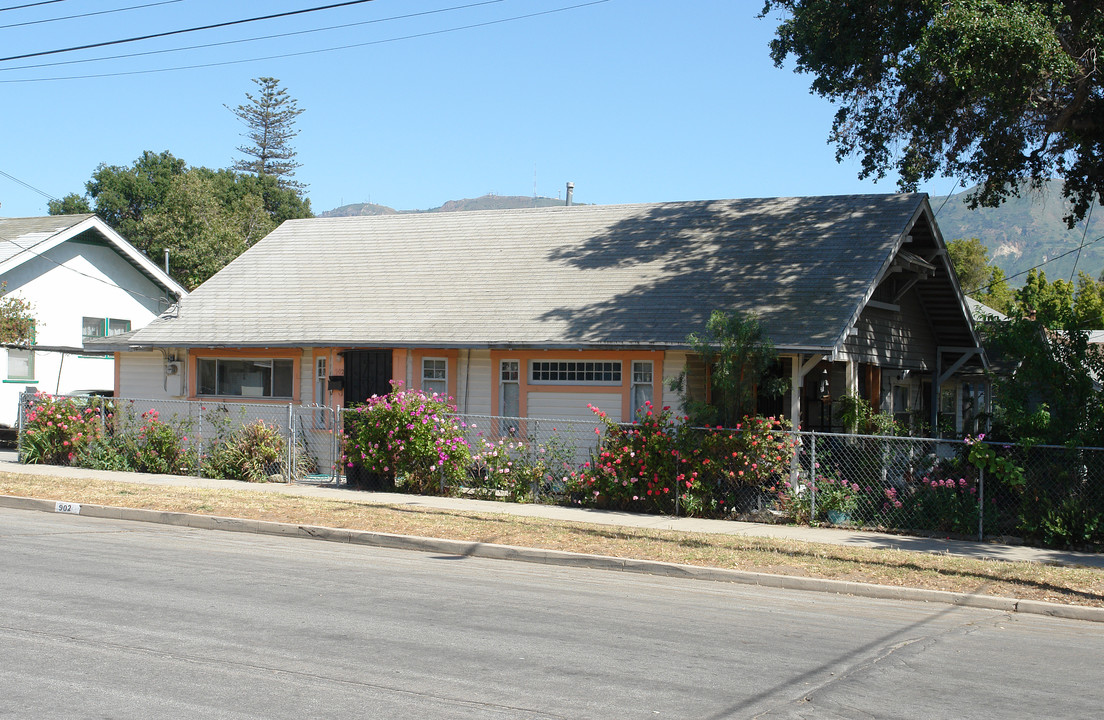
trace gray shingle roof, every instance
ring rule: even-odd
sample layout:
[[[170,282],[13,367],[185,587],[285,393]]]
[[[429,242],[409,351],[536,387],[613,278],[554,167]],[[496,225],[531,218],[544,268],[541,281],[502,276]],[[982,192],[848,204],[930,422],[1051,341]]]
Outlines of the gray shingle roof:
[[[18,218],[0,218],[0,264],[28,249],[32,249],[39,243],[90,218],[92,214],[81,214],[40,217]]]
[[[288,221],[181,301],[176,317],[160,319],[133,334],[134,344],[159,346],[423,346],[440,347],[531,346],[535,347],[678,346],[718,308],[757,313],[778,348],[834,348],[927,201],[923,194],[754,199],[314,219]]]

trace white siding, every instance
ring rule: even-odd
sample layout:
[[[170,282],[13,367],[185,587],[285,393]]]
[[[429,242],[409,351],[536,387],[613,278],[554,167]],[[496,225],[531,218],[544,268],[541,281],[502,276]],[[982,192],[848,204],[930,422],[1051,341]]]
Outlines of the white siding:
[[[457,366],[457,394],[456,403],[459,412],[480,415],[497,415],[497,409],[491,409],[492,383],[497,382],[497,369],[492,366],[489,350],[464,350],[460,350]]]
[[[300,396],[294,401],[299,404],[313,404],[311,403],[324,404],[319,399],[315,397],[315,374],[314,351],[312,348],[304,348],[299,359],[300,381],[299,379]],[[320,352],[321,356],[325,352]]]
[[[73,240],[64,243],[6,273],[3,278],[11,295],[30,301],[36,322],[36,342],[43,346],[82,347],[82,317],[112,318],[130,321],[132,330],[143,327],[167,307],[164,290],[149,280],[108,246]],[[17,421],[17,403],[19,394],[32,387],[45,392],[65,394],[81,390],[111,390],[114,386],[114,364],[112,358],[63,354],[54,352],[35,351],[35,378],[27,382],[7,382],[7,352],[0,352],[0,376],[6,380],[0,386],[0,423],[12,425]]]
[[[121,398],[164,399],[175,397],[174,391],[179,391],[180,379],[185,373],[183,362],[179,373],[171,377],[166,375],[164,356],[158,350],[148,352],[132,352],[120,354],[120,386],[117,393]],[[166,389],[170,381],[174,382],[174,387]]]
[[[607,413],[612,421],[621,422],[622,395],[620,391],[613,393],[594,390],[580,393],[550,392],[530,391],[527,396],[527,417],[534,418],[569,419],[587,421],[595,419],[594,413],[587,408],[588,403],[598,407]]]
[[[670,406],[676,414],[681,414],[686,411],[682,406],[682,399],[677,391],[670,388],[669,382],[675,378],[686,369],[687,361],[687,353],[683,351],[666,351],[664,357],[663,365],[662,394],[662,400],[661,407]]]

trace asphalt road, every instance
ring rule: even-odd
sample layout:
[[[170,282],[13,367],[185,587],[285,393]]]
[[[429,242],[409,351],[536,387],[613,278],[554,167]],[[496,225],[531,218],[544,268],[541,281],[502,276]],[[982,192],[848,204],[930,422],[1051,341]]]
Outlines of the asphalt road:
[[[1104,625],[950,606],[886,601],[411,552],[0,509],[0,717],[25,718],[808,718],[1083,718],[1099,716],[1104,702]]]

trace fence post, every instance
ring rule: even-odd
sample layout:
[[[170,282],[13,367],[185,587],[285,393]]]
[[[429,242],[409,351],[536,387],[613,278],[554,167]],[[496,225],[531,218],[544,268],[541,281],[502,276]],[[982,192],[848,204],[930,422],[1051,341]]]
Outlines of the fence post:
[[[984,541],[984,476],[985,478],[984,467],[979,468],[978,508],[979,510],[978,535],[978,542]]]
[[[332,443],[332,462],[331,469],[332,477],[335,487],[339,486],[341,474],[344,472],[344,465],[340,463],[339,450],[340,441],[338,432],[343,438],[343,411],[342,407],[333,408]]]
[[[295,478],[294,468],[295,452],[294,403],[288,403],[288,418],[287,422],[288,432],[288,438],[286,476],[285,481],[290,484],[294,482]]]
[[[815,431],[810,431],[811,458],[810,459],[810,515],[809,522],[811,526],[815,522],[816,512],[816,471],[817,467],[816,458],[816,438]]]
[[[19,394],[17,422],[17,462],[22,463],[22,445],[24,430],[24,414],[27,402],[25,397],[27,393],[24,391]]]

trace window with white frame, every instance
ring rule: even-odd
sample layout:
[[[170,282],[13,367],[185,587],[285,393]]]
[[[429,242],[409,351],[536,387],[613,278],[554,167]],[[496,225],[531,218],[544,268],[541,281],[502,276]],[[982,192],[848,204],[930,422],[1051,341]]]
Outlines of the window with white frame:
[[[530,383],[539,384],[609,385],[620,385],[622,381],[622,363],[618,361],[531,361]]]
[[[632,366],[631,401],[632,418],[637,420],[639,414],[646,404],[653,401],[653,376],[654,366],[652,361],[633,361]]]
[[[197,395],[241,397],[291,398],[293,393],[294,361],[290,359],[242,359],[200,358],[197,362]]]
[[[327,357],[317,357],[316,362],[315,391],[315,396],[314,401],[318,404],[327,405],[327,384],[328,380],[327,367]]]
[[[447,360],[442,358],[422,358],[422,390],[427,393],[435,393],[442,396],[447,396],[448,385],[447,378]]]
[[[520,362],[516,360],[502,360],[500,364],[500,417],[515,418],[520,415]]]
[[[18,380],[33,381],[35,369],[34,366],[34,351],[29,349],[23,349],[9,348],[7,352],[8,358],[7,379],[12,380]]]
[[[327,357],[317,357],[315,360],[315,385],[314,402],[319,405],[328,405],[328,391]],[[318,427],[327,427],[328,412],[324,410],[320,410],[317,416],[317,423]]]

